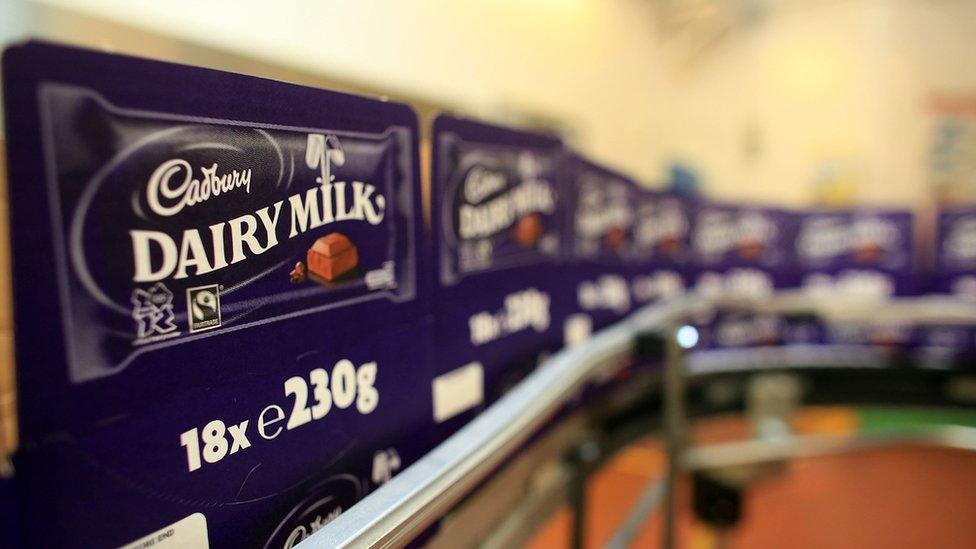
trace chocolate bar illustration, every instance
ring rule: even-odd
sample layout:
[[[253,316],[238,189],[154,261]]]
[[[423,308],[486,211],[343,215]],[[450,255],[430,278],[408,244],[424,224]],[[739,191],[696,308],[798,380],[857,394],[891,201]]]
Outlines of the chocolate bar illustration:
[[[527,247],[531,247],[535,245],[541,237],[544,231],[543,221],[539,214],[535,213],[523,216],[517,223],[513,231],[515,240],[520,244]]]
[[[765,244],[762,240],[751,238],[739,241],[737,248],[739,256],[745,259],[752,260],[757,260],[761,255],[765,248]]]
[[[737,250],[740,257],[749,260],[758,260],[766,248],[767,242],[774,232],[771,226],[771,222],[759,214],[745,214],[738,220],[740,236],[737,246]]]
[[[614,227],[605,233],[603,239],[606,246],[611,249],[619,249],[624,243],[626,241],[627,235],[626,231],[622,228],[618,227]]]
[[[327,282],[331,282],[356,268],[358,264],[358,249],[346,236],[337,232],[318,238],[307,253],[307,270],[309,275],[319,278]]]
[[[295,283],[300,283],[305,281],[306,277],[306,270],[304,262],[297,262],[293,270],[289,273],[290,282]]]
[[[667,256],[674,255],[680,250],[681,246],[680,236],[676,235],[668,235],[663,238],[657,243],[657,247],[660,253]]]
[[[894,232],[890,226],[879,219],[865,218],[854,221],[852,228],[853,247],[853,255],[856,262],[863,263],[876,263],[880,261],[886,250],[885,242],[892,242]]]
[[[868,244],[864,244],[854,247],[853,253],[855,261],[862,263],[878,263],[880,260],[885,250],[883,246],[878,243],[870,243]]]

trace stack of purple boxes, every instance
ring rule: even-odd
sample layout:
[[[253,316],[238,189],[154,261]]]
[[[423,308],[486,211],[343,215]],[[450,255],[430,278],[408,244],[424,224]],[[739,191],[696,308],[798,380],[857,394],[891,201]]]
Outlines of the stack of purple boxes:
[[[4,58],[14,269],[20,448],[15,458],[20,542],[64,546],[116,546],[165,539],[222,547],[288,547],[302,540],[466,423],[556,350],[576,344],[636,309],[691,290],[762,298],[784,289],[878,300],[930,291],[976,300],[976,210],[945,211],[940,217],[934,271],[920,277],[911,212],[893,211],[800,211],[712,202],[643,187],[634,180],[566,148],[558,138],[444,115],[433,122],[430,227],[424,227],[416,116],[408,106],[214,71],[35,43],[8,49]],[[722,312],[697,321],[702,350],[781,344],[864,343],[924,349],[942,356],[973,351],[973,333],[961,327],[826,330],[815,321]]]

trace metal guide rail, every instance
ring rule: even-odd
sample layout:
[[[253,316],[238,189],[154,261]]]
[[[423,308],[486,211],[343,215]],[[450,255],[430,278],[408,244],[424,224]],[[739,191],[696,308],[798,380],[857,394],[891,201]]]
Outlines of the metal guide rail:
[[[683,450],[685,426],[683,377],[687,373],[683,350],[675,332],[696,314],[719,309],[782,314],[813,314],[824,324],[843,323],[918,325],[950,324],[976,326],[976,304],[935,296],[885,301],[829,298],[789,291],[764,300],[690,294],[643,309],[597,334],[585,343],[556,353],[514,388],[451,437],[304,541],[301,547],[388,547],[405,545],[444,515],[521,446],[608,362],[631,356],[637,335],[653,332],[665,337],[664,426],[669,460],[663,487],[666,510],[664,546],[673,546],[673,521],[674,505],[672,487],[680,469],[708,466],[709,461],[733,460],[722,455],[699,452],[688,454]],[[775,361],[784,369],[795,363],[809,366],[816,353],[767,353],[766,362]],[[775,454],[804,454],[804,450],[777,450]],[[747,459],[771,450],[753,448]],[[823,357],[826,366],[837,362],[829,354]],[[969,444],[949,446],[970,448]]]

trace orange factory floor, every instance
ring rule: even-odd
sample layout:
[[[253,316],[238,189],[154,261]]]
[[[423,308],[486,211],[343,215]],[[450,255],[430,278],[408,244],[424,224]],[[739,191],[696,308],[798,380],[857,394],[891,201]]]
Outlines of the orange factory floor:
[[[899,446],[847,454],[794,460],[782,474],[761,481],[746,492],[742,522],[725,537],[723,548],[861,548],[976,547],[976,454],[955,450]],[[586,548],[603,547],[651,480],[660,478],[665,463],[659,446],[644,443],[630,447],[613,458],[590,480],[587,496]],[[679,492],[678,545],[694,549],[715,547],[714,532],[694,522],[690,509],[688,482],[682,484]],[[528,546],[534,549],[569,547],[572,513],[565,507],[543,526]],[[846,411],[809,411],[798,419],[798,431],[839,431],[851,420]],[[744,422],[732,418],[715,420],[695,429],[695,439],[713,441],[737,438],[746,434]],[[632,546],[651,549],[659,546],[661,517],[656,514],[640,531]]]

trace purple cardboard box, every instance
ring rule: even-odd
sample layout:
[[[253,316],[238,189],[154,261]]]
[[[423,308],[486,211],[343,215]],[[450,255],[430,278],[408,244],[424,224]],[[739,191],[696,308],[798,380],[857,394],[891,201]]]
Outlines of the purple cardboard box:
[[[795,243],[795,254],[799,285],[806,290],[817,292],[840,293],[881,298],[899,295],[911,295],[916,291],[915,278],[913,223],[912,213],[904,211],[844,210],[836,211],[798,212],[798,228]]]
[[[794,282],[792,248],[795,231],[795,218],[790,212],[779,209],[750,206],[709,203],[697,204],[691,242],[694,256],[693,278],[696,289],[706,294],[719,294],[745,296],[760,298],[771,295],[775,290],[791,287]],[[782,318],[774,315],[756,315],[737,313],[720,313],[695,319],[700,335],[698,347],[703,349],[762,345],[780,342],[785,324]]]
[[[976,301],[976,207],[959,207],[940,211],[937,220],[933,268],[929,278],[928,291],[939,294],[948,294],[956,298]],[[918,329],[916,345],[920,364],[926,367],[939,368],[951,368],[961,364],[972,363],[972,358],[976,353],[976,331],[971,327],[956,325],[922,327]]]
[[[844,295],[861,298],[884,299],[896,296],[912,295],[917,290],[914,251],[913,218],[911,212],[865,209],[850,210],[822,210],[797,212],[798,228],[795,243],[795,256],[798,284],[803,291],[829,297]],[[916,330],[910,326],[889,324],[869,326],[851,324],[825,327],[822,332],[823,341],[830,343],[851,344],[868,344],[895,351],[911,344],[916,337]]]
[[[769,295],[776,289],[790,287],[793,283],[792,246],[795,230],[795,220],[790,212],[778,209],[741,205],[698,203],[691,242],[694,256],[695,286],[702,292],[727,292],[758,297]]]
[[[571,289],[563,282],[560,269],[565,212],[556,173],[563,151],[561,142],[554,137],[509,129],[441,114],[434,122],[432,165],[432,242],[436,273],[434,307],[437,326],[436,370],[439,375],[433,384],[434,414],[444,433],[456,429],[534,367],[542,355],[562,345],[562,321]]]
[[[633,233],[635,254],[631,286],[634,305],[639,306],[676,296],[684,292],[689,284],[689,275],[692,264],[691,240],[694,200],[672,192],[638,189],[635,198],[636,219]]]
[[[406,106],[234,74],[38,43],[8,48],[3,57],[10,188],[20,439],[16,465],[24,545],[99,547],[130,544],[291,547],[428,449],[431,420],[429,295],[426,290],[415,114]]]
[[[936,293],[949,294],[967,299],[976,299],[976,207],[945,210],[938,215],[934,270],[931,290]]]
[[[563,277],[575,286],[575,302],[572,323],[589,326],[590,331],[599,329],[621,318],[635,307],[631,291],[631,274],[638,258],[635,238],[637,185],[628,177],[574,154],[568,154],[562,164],[562,187],[566,196],[566,259],[573,265],[564,271]]]
[[[567,315],[564,324],[564,344],[575,345],[587,340],[592,332],[616,322],[636,308],[632,282],[639,273],[636,267],[639,258],[636,238],[638,186],[629,177],[575,154],[567,154],[562,163],[560,180],[566,199],[565,247],[566,265],[560,277],[571,285],[571,313]],[[579,402],[595,400],[632,374],[633,363],[626,361],[604,369],[601,376],[594,380],[580,396]]]

